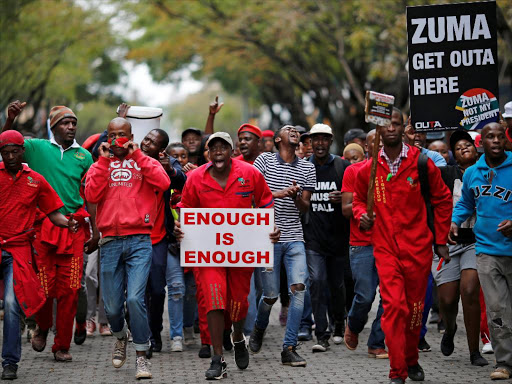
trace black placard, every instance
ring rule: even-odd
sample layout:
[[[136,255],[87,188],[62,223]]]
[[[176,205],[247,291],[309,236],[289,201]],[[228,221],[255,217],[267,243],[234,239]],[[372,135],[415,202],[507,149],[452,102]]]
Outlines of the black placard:
[[[407,7],[407,14],[409,85],[412,126],[418,131],[440,131],[464,128],[468,130],[479,129],[489,122],[499,120],[497,35],[496,22],[496,2],[478,2],[470,3]]]

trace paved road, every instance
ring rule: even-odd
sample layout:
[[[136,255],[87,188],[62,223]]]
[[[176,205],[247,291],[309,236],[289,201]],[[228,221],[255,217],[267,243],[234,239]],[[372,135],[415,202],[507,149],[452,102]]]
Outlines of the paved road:
[[[313,342],[305,342],[298,351],[307,361],[307,368],[293,368],[280,365],[280,347],[284,330],[277,322],[279,307],[278,303],[272,313],[272,319],[261,353],[252,356],[249,368],[245,371],[238,370],[234,364],[232,352],[225,353],[228,364],[228,377],[221,383],[298,383],[302,384],[311,383],[388,383],[388,360],[375,360],[367,357],[365,345],[369,330],[365,329],[360,338],[361,343],[356,351],[350,351],[343,345],[333,345],[328,352],[312,354],[311,350]],[[110,356],[114,341],[112,337],[95,336],[87,339],[82,346],[72,345],[71,351],[74,361],[70,363],[59,363],[55,362],[48,346],[44,353],[36,353],[23,338],[23,354],[17,383],[64,383],[68,384],[113,383],[128,383],[136,381],[134,377],[135,352],[129,345],[127,362],[121,369],[114,369],[111,363]],[[482,368],[470,366],[462,318],[459,314],[459,331],[456,337],[456,349],[453,355],[447,358],[443,356],[439,350],[440,336],[434,327],[430,326],[427,339],[432,346],[432,352],[421,354],[420,361],[426,373],[425,384],[442,383],[452,384],[481,383],[490,383],[489,375],[494,363],[493,355],[486,355],[491,364]],[[161,353],[156,353],[151,361],[154,379],[145,383],[205,383],[204,374],[209,365],[209,359],[198,359],[199,342],[197,334],[196,344],[189,347],[183,353],[170,353],[169,331],[166,327],[163,333],[165,342]],[[168,321],[166,315],[165,320],[167,328]]]

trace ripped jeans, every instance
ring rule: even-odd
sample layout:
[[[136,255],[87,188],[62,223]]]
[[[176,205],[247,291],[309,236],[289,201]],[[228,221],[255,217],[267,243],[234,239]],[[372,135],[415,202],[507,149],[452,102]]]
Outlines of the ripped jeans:
[[[477,269],[480,282],[486,303],[487,317],[491,340],[496,359],[496,364],[498,368],[502,367],[512,371],[512,259],[509,255],[505,256],[494,256],[481,253],[477,255]]]
[[[177,336],[183,337],[183,322],[185,287],[185,281],[183,269],[180,265],[180,255],[174,255],[170,252],[167,252],[167,258],[166,277],[168,296],[168,309],[170,325],[170,338],[172,339]]]
[[[259,329],[266,329],[269,323],[269,318],[272,306],[264,301],[265,298],[270,299],[277,299],[280,289],[280,268],[282,260],[285,267],[288,283],[288,293],[291,297],[289,308],[285,334],[283,344],[283,348],[297,345],[298,333],[304,307],[305,289],[307,289],[308,277],[308,272],[306,260],[306,255],[304,243],[300,241],[274,243],[274,267],[272,271],[267,271],[266,268],[255,268],[255,272],[261,280],[263,288],[263,293],[258,306],[258,311],[255,324]],[[290,286],[295,284],[303,284],[306,288],[301,291],[297,290],[293,295],[291,291]]]

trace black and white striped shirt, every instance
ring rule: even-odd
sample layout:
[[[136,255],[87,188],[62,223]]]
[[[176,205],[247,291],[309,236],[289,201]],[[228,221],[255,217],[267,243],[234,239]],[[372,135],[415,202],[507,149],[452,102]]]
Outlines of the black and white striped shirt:
[[[293,181],[304,190],[314,192],[316,183],[316,171],[314,165],[310,162],[296,157],[292,163],[287,163],[276,153],[264,152],[256,158],[254,165],[263,175],[271,191],[273,192],[281,190],[291,186]],[[275,224],[281,231],[281,236],[279,242],[304,241],[303,231],[300,219],[299,211],[290,197],[274,200],[275,218]]]

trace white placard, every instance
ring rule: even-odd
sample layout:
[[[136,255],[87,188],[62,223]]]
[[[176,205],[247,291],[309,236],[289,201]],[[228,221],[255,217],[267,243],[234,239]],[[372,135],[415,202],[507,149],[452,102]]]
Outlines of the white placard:
[[[181,243],[181,267],[210,267],[214,266],[231,267],[273,267],[273,246],[268,235],[274,231],[274,209],[227,209],[181,208],[180,213],[180,222],[184,237]]]

